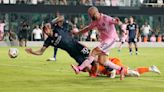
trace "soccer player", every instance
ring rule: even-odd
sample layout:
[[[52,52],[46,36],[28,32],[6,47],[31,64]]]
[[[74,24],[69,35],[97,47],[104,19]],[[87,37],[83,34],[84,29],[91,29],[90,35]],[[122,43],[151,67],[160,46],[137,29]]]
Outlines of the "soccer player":
[[[50,23],[46,24],[43,28],[43,31],[48,37],[44,42],[43,46],[38,50],[34,51],[30,48],[26,48],[25,51],[30,54],[37,55],[42,55],[46,49],[50,46],[52,46],[58,48],[59,48],[66,51],[72,58],[74,58],[79,65],[88,57],[89,53],[90,52],[88,48],[81,44],[79,42],[72,38],[72,37],[68,31],[67,32],[63,25],[64,20],[64,16],[60,16],[58,17]]]
[[[139,67],[133,70],[126,66],[122,64],[121,60],[117,58],[109,58],[110,61],[120,66],[123,66],[127,68],[125,72],[125,76],[132,76],[133,77],[134,76],[139,77],[141,73],[142,74],[143,74],[147,72],[151,72],[159,74],[161,73],[159,69],[154,65],[149,67]],[[119,71],[115,71],[100,64],[97,64],[97,66],[92,66],[91,71],[90,73],[89,71],[90,76],[92,77],[96,77],[97,75],[101,76],[99,75],[106,75],[111,77],[109,78],[115,78],[115,77],[117,73],[117,75],[121,73]]]
[[[84,68],[92,63],[96,56],[98,56],[99,59],[98,60],[101,64],[107,67],[111,67],[112,68],[120,71],[121,73],[120,79],[121,81],[124,77],[124,68],[114,64],[115,63],[109,62],[108,58],[108,54],[107,54],[108,52],[112,47],[116,41],[116,40],[118,37],[117,32],[116,34],[115,24],[120,24],[120,20],[117,18],[113,18],[110,16],[108,16],[102,13],[100,13],[96,7],[93,6],[89,8],[88,11],[89,16],[92,20],[92,22],[86,27],[80,31],[74,34],[79,34],[84,33],[91,30],[92,29],[96,27],[98,30],[100,34],[100,45],[99,45],[91,51],[91,52],[88,58],[79,66],[72,65],[72,67],[74,70],[76,74],[80,73],[80,71],[84,69]]]
[[[129,41],[128,39],[129,47],[129,51],[131,56],[132,54],[132,43],[134,43],[135,47],[136,55],[138,55],[138,52],[137,39],[139,29],[138,31],[138,26],[134,21],[134,19],[131,15],[129,19],[129,24],[127,25],[128,35]]]
[[[118,51],[120,52],[123,44],[126,42],[127,36],[127,28],[128,22],[128,18],[126,18],[125,17],[124,22],[121,26],[122,37],[121,38],[121,43],[120,43]]]

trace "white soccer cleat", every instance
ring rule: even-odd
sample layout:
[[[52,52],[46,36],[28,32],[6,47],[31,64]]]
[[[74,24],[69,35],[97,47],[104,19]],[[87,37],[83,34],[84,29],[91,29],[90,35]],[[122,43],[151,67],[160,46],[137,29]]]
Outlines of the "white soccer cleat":
[[[139,77],[140,75],[137,71],[133,70],[128,70],[127,75],[128,76],[135,77]]]
[[[47,59],[47,61],[56,61],[56,59],[54,58],[51,58]]]
[[[133,55],[133,53],[131,52],[128,54]]]
[[[161,74],[160,70],[154,65],[153,65],[149,67],[149,70],[152,72],[159,74]]]
[[[116,76],[116,70],[114,69],[111,71],[110,78],[115,78]]]

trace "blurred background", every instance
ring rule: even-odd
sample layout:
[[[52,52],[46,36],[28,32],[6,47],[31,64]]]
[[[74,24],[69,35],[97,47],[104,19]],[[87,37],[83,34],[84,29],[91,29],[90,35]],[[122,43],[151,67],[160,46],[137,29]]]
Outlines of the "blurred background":
[[[81,29],[87,25],[90,21],[87,14],[87,10],[89,6],[97,6],[100,11],[101,12],[115,17],[119,17],[123,22],[125,18],[129,18],[129,16],[134,16],[135,20],[135,21],[139,26],[139,32],[138,41],[141,42],[164,42],[164,0],[0,0],[0,40],[3,41],[8,41],[19,40],[19,36],[23,31],[27,37],[27,41],[43,41],[45,38],[44,33],[43,35],[40,31],[41,38],[39,38],[39,40],[35,38],[36,30],[42,30],[42,26],[46,23],[51,21],[54,18],[59,15],[64,15],[66,20],[66,21],[70,21],[73,25],[74,26],[69,26],[69,31],[77,31]],[[90,32],[83,35],[78,36],[74,36],[76,40],[83,41],[96,41],[99,39],[95,38],[91,39],[91,34],[96,32],[94,32],[94,30]],[[143,28],[144,25],[149,25],[150,27],[148,32],[145,32],[147,28]],[[119,25],[117,28],[117,32],[121,35],[120,29]],[[154,37],[154,40],[151,40],[151,37]]]

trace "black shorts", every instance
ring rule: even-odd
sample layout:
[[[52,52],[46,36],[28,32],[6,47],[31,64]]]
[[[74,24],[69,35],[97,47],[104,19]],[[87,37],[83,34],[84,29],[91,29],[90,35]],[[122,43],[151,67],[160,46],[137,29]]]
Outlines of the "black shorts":
[[[20,40],[24,39],[27,40],[28,39],[28,35],[24,33],[20,33],[18,36],[18,39]]]
[[[129,38],[128,41],[128,43],[136,43],[135,38]]]
[[[78,55],[73,57],[75,59],[78,64],[79,65],[80,65],[88,58],[82,55]]]

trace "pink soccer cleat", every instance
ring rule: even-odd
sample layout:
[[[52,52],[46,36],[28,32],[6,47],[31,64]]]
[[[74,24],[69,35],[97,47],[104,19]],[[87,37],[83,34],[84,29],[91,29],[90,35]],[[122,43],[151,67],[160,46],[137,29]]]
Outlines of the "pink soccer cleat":
[[[71,66],[75,73],[78,74],[80,73],[80,70],[79,70],[78,66],[76,66],[72,64],[71,65]]]

